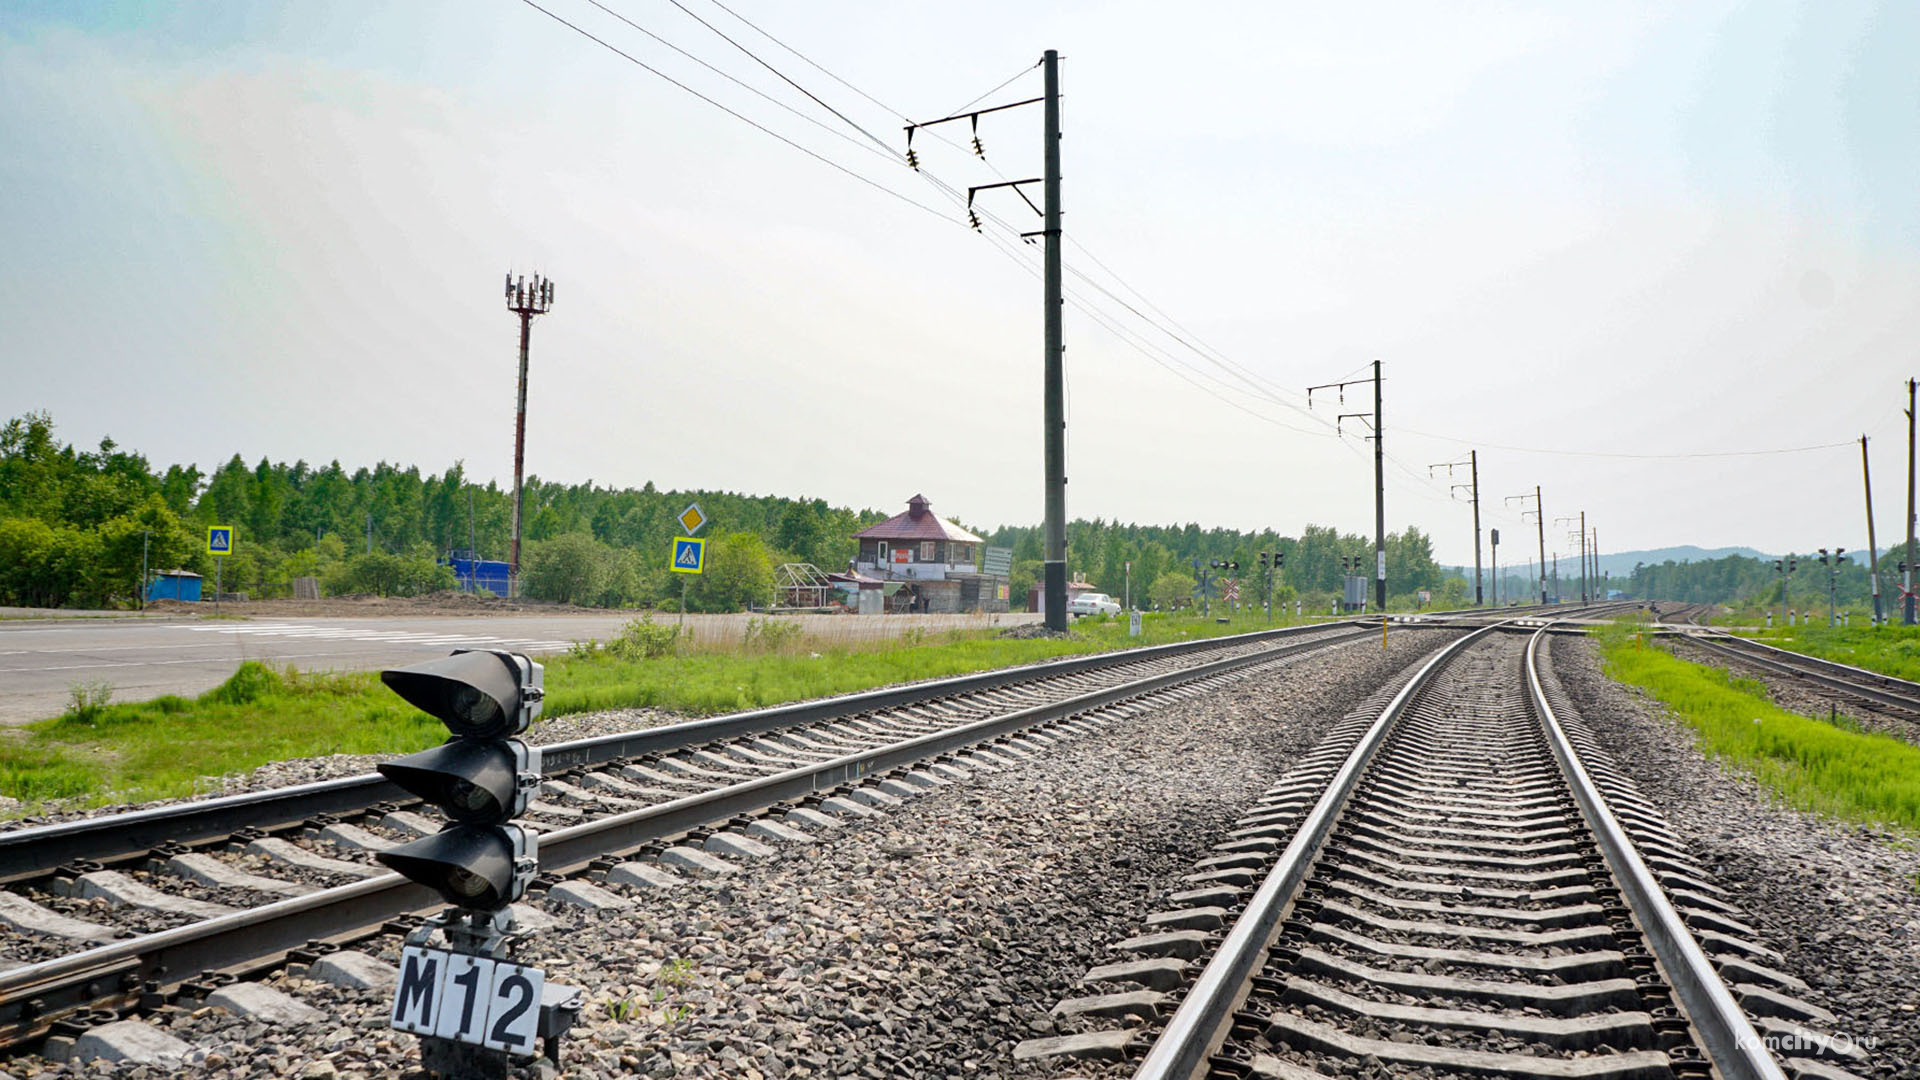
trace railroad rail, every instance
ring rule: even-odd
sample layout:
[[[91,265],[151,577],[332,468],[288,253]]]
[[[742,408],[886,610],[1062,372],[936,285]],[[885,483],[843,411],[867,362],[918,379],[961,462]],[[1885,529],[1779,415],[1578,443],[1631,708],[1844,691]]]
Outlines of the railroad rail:
[[[1742,1005],[1775,1017],[1791,1015],[1792,977],[1774,972],[1722,896],[1573,716],[1550,700],[1539,669],[1544,626],[1523,639],[1484,628],[1449,645],[1413,675],[1378,713],[1353,716],[1295,768],[1202,867],[1204,884],[1174,901],[1238,908],[1210,960],[1192,981],[1134,1075],[1136,1080],[1261,1076],[1298,1080],[1377,1069],[1438,1077],[1777,1080],[1785,1075],[1755,1028],[1772,1030],[1777,1020],[1750,1018]],[[1090,980],[1177,970],[1175,933],[1135,938],[1122,946],[1161,956],[1089,974]],[[1128,994],[1064,1002],[1056,1012],[1097,1014]],[[1123,1052],[1133,1035],[1124,1030],[1085,1035]],[[1149,921],[1163,928],[1205,923],[1165,912]]]
[[[349,819],[375,808],[405,808],[419,801],[375,772],[355,776],[0,832],[0,885],[35,880],[75,865],[137,861],[165,845],[200,845],[304,826],[329,817]],[[544,765],[549,775],[619,763],[647,755],[682,752],[715,743],[919,705],[931,705],[1030,685],[1057,684],[1083,675],[1127,679],[1133,665],[1373,624],[1344,620],[1068,658],[1019,668],[996,670],[544,746]]]
[[[549,772],[526,820],[540,830],[542,884],[689,845],[696,849],[724,831],[737,840],[777,825],[781,805],[815,814],[851,799],[883,800],[889,784],[926,785],[1009,764],[1051,742],[1046,732],[1081,734],[1149,705],[1186,696],[1265,664],[1311,650],[1375,636],[1376,628],[1342,623],[1268,631],[999,672],[548,747],[547,761],[578,762],[562,776]],[[152,844],[145,851],[87,821],[7,834],[0,852],[33,852],[43,868],[52,858],[37,843],[116,845],[122,869],[88,861],[56,865],[0,896],[0,919],[15,949],[35,945],[26,965],[0,971],[0,1046],[14,1046],[124,1010],[161,1007],[182,984],[269,969],[293,954],[319,954],[344,942],[409,928],[414,914],[440,907],[437,894],[372,864],[372,852],[440,826],[397,802],[368,804],[379,786],[359,778],[298,792],[220,800],[221,807],[169,807],[97,820],[124,824]],[[117,940],[115,927],[74,917],[76,900],[103,896],[153,929]],[[329,813],[289,823],[283,817],[305,797],[338,800],[354,791],[358,818]],[[216,834],[199,846],[157,842],[174,826]],[[250,806],[280,825],[266,829],[245,815]]]
[[[1708,633],[1686,633],[1684,639],[1712,653],[1827,689],[1876,711],[1889,713],[1912,724],[1920,725],[1920,684],[1864,669],[1767,645],[1714,630]]]

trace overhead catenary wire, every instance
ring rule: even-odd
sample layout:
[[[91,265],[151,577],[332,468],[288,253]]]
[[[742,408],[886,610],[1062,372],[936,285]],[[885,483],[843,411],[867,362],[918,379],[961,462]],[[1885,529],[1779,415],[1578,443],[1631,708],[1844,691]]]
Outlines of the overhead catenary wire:
[[[876,136],[816,95],[741,43],[688,8],[678,0],[667,0],[675,7],[717,35],[782,80],[884,149],[891,150],[890,145]]]
[[[1076,238],[1072,242],[1108,275],[1161,317],[1158,321],[1077,268],[1068,269],[1074,275],[1137,318],[1195,354],[1245,383],[1252,394],[1293,411],[1326,429],[1332,427],[1324,419],[1260,385],[1259,376],[1218,352],[1199,345],[1183,327],[1166,325],[1174,322],[1116,273]],[[687,8],[680,0],[669,2],[875,143],[882,142],[876,136],[752,50]],[[771,42],[873,104],[911,123],[906,114],[892,107],[828,69],[718,0],[709,1]],[[977,103],[1001,91],[1037,66],[1025,65],[1009,77],[947,114],[960,116]],[[957,201],[958,189],[925,169],[916,169],[939,191]],[[1297,433],[1311,435],[1332,434],[1306,430],[1274,420],[1235,403],[1235,407]],[[997,215],[969,204],[980,217],[1013,232],[1019,231]],[[1093,306],[1084,300],[1077,307],[1089,313]],[[1117,333],[1117,319],[1102,324]],[[1139,341],[1127,339],[1130,346],[1140,349]],[[1166,366],[1158,356],[1152,359]],[[1194,381],[1182,372],[1181,378]]]
[[[687,59],[798,118],[860,148],[866,152],[897,159],[897,155],[890,155],[884,146],[876,149],[819,120],[804,113],[693,54],[597,0],[586,0],[589,4]]]
[[[1075,235],[1067,239],[1137,304],[1075,266],[1068,271],[1102,297],[1188,353],[1230,376],[1232,381],[1183,362],[1126,327],[1124,319],[1104,312],[1097,299],[1077,292],[1069,299],[1073,306],[1122,343],[1195,388],[1249,416],[1297,434],[1339,438],[1323,418],[1280,396],[1286,390],[1202,341],[1107,264]],[[714,73],[812,125],[896,162],[905,158],[866,127],[677,0],[669,2],[867,139],[869,147],[730,75],[595,0],[588,3]],[[532,0],[522,2],[639,67],[770,136],[867,185],[953,224],[962,221],[859,173],[704,94]],[[716,0],[717,7],[863,99],[906,120],[899,112]],[[1591,453],[1622,458],[1711,457],[1771,452],[1788,453],[1853,445],[1849,443],[1826,446],[1681,455]],[[1307,418],[1323,430],[1306,430],[1249,407],[1235,397],[1278,406]],[[955,205],[965,205],[962,190],[925,168],[916,170],[926,183]],[[953,112],[960,113],[1003,89],[1033,69],[1024,64],[1020,70]],[[1411,489],[1438,502],[1442,496],[1428,490],[1423,477],[1395,457],[1395,468],[1418,482]],[[995,247],[1029,272],[1035,272],[1009,240],[994,236]],[[982,220],[1015,237],[1021,230],[991,210],[980,209]],[[1498,449],[1578,455],[1584,453],[1478,443]],[[1404,429],[1426,437],[1465,442],[1426,432]]]
[[[949,217],[943,212],[861,174],[834,160],[775,131],[657,69],[615,45],[533,0],[520,0],[526,5],[642,69],[666,81],[679,89],[720,110],[788,146],[858,181],[905,203],[950,223],[959,224],[958,219]]]
[[[1404,432],[1459,445],[1479,446],[1519,453],[1626,460],[1676,460],[1793,454],[1841,448],[1853,449],[1856,445],[1855,440],[1791,447],[1717,451],[1667,452],[1655,453],[1602,451],[1520,446],[1467,439],[1405,427],[1401,427]]]

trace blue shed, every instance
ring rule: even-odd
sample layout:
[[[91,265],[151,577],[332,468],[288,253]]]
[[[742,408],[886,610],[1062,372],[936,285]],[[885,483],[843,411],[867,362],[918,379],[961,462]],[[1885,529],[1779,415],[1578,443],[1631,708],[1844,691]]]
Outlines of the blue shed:
[[[199,574],[183,570],[158,571],[146,590],[146,601],[169,599],[189,602],[199,602],[202,598],[202,578]]]
[[[446,562],[453,571],[462,590],[468,592],[487,591],[502,597],[508,596],[510,591],[510,563],[463,558],[457,554]]]

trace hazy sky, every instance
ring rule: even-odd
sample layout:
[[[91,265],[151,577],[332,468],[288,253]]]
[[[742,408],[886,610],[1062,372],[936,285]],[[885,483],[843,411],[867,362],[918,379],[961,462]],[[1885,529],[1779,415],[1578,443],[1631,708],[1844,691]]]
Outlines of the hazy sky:
[[[725,3],[808,61],[706,0],[601,0],[607,8],[781,102],[782,110],[583,0],[538,0],[556,15],[909,202],[834,170],[565,27],[523,0],[158,4],[13,1],[0,10],[0,413],[52,410],[65,438],[89,446],[106,433],[157,461],[389,459],[510,481],[517,322],[500,299],[503,272],[540,270],[558,281],[554,311],[535,323],[527,468],[553,480],[726,488],[894,510],[915,491],[977,526],[1041,518],[1039,249],[1007,237],[1039,223],[1010,192],[982,193],[988,235],[975,234],[943,191],[896,160],[904,120],[943,116],[1028,68],[983,105],[1036,96],[1041,51],[1063,52],[1070,514],[1147,522],[1372,531],[1371,452],[1336,401],[1300,392],[1385,362],[1389,525],[1431,531],[1443,561],[1472,561],[1470,513],[1426,467],[1480,450],[1485,524],[1503,529],[1503,565],[1532,547],[1505,496],[1544,487],[1550,549],[1575,549],[1557,518],[1585,509],[1605,551],[1681,543],[1865,547],[1858,435],[1871,434],[1881,546],[1901,532],[1905,483],[1904,378],[1920,372],[1920,3],[1448,4]],[[1031,107],[981,118],[982,164],[962,123],[915,140],[927,172],[956,187],[1038,175],[1040,113]],[[704,17],[882,141],[884,150],[689,16]],[[1680,456],[1827,445],[1836,448],[1754,456]]]

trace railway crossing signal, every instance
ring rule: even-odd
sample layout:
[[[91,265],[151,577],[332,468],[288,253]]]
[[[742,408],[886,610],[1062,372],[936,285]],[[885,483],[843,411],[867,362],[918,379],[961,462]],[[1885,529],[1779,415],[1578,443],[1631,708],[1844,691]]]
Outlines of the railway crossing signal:
[[[1222,597],[1223,601],[1237,602],[1238,598],[1237,582],[1230,577],[1222,577],[1225,591]],[[1232,560],[1212,560],[1209,565],[1214,569],[1223,571],[1228,575],[1236,574],[1239,568],[1239,562]]]
[[[541,751],[517,739],[539,714],[544,693],[543,667],[523,654],[462,649],[445,658],[381,672],[382,681],[404,699],[443,722],[451,734],[443,745],[380,764],[377,769],[391,782],[443,810],[448,822],[439,832],[376,854],[377,861],[438,893],[451,907],[408,935],[390,1017],[391,1027],[421,1035],[423,1065],[432,1076],[505,1077],[511,1057],[532,1058],[537,1038],[547,1038],[547,1055],[557,1061],[557,1041],[578,1014],[580,997],[577,989],[547,983],[543,971],[509,962],[503,954],[514,924],[510,905],[524,894],[538,870],[538,834],[511,822],[526,809],[540,783]],[[428,944],[436,930],[445,934],[446,949]]]

